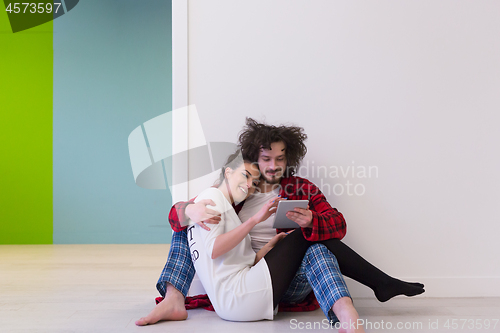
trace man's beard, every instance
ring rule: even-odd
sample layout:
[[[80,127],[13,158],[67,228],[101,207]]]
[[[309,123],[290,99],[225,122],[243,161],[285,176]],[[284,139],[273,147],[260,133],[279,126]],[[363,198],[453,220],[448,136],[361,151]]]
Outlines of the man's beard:
[[[283,175],[278,176],[280,177],[275,176],[271,176],[263,175],[262,177],[265,182],[271,185],[279,184]]]

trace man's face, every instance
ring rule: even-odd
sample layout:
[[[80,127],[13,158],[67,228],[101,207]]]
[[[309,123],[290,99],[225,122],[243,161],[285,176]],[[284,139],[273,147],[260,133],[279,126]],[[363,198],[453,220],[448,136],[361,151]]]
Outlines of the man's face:
[[[261,148],[259,155],[258,162],[259,168],[263,178],[266,182],[270,184],[274,184],[279,183],[286,169],[287,162],[285,152],[286,147],[283,141],[271,143],[270,149]]]

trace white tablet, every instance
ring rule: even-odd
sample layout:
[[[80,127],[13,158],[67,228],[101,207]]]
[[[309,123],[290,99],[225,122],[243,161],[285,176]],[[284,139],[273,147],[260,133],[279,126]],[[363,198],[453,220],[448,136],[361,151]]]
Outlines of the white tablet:
[[[283,200],[278,203],[277,211],[275,217],[273,228],[281,229],[294,228],[299,228],[300,226],[295,222],[291,220],[286,217],[286,213],[289,211],[294,211],[294,208],[297,207],[306,209],[308,205],[309,200]]]

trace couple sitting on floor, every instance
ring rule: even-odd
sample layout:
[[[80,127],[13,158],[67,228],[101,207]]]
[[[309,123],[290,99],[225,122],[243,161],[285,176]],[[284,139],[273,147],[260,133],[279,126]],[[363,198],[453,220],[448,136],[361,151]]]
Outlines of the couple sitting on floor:
[[[332,207],[318,188],[307,180],[294,175],[307,150],[304,142],[307,137],[299,127],[266,125],[247,118],[246,126],[239,137],[239,150],[228,158],[216,186],[203,191],[194,201],[177,203],[170,212],[169,221],[174,231],[168,259],[157,285],[158,290],[165,298],[149,315],[138,320],[137,325],[153,324],[161,320],[182,320],[187,318],[184,301],[196,270],[216,312],[221,318],[236,321],[249,321],[273,318],[274,310],[280,302],[300,303],[313,291],[322,310],[331,322],[339,321],[345,332],[363,332],[362,326],[351,329],[349,324],[359,318],[343,278],[343,274],[371,288],[379,301],[384,302],[397,295],[415,296],[424,292],[423,284],[405,282],[389,276],[369,263],[341,241],[347,231],[343,215]],[[272,228],[276,206],[283,197],[292,200],[309,199],[309,208],[288,212],[287,216],[301,227],[294,230],[277,230]],[[188,218],[194,224],[186,228]]]

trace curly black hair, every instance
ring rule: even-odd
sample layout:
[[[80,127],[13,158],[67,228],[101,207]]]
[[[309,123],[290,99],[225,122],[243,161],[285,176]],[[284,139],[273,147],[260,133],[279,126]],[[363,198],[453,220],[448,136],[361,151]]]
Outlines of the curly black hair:
[[[259,154],[261,149],[270,149],[272,143],[276,142],[283,141],[285,145],[285,153],[287,161],[287,167],[284,173],[284,177],[288,177],[294,175],[297,169],[307,152],[307,148],[304,142],[307,138],[303,128],[295,126],[287,126],[283,125],[277,126],[260,123],[251,118],[247,117],[245,126],[239,135],[238,144],[244,156],[254,162],[258,161]]]

